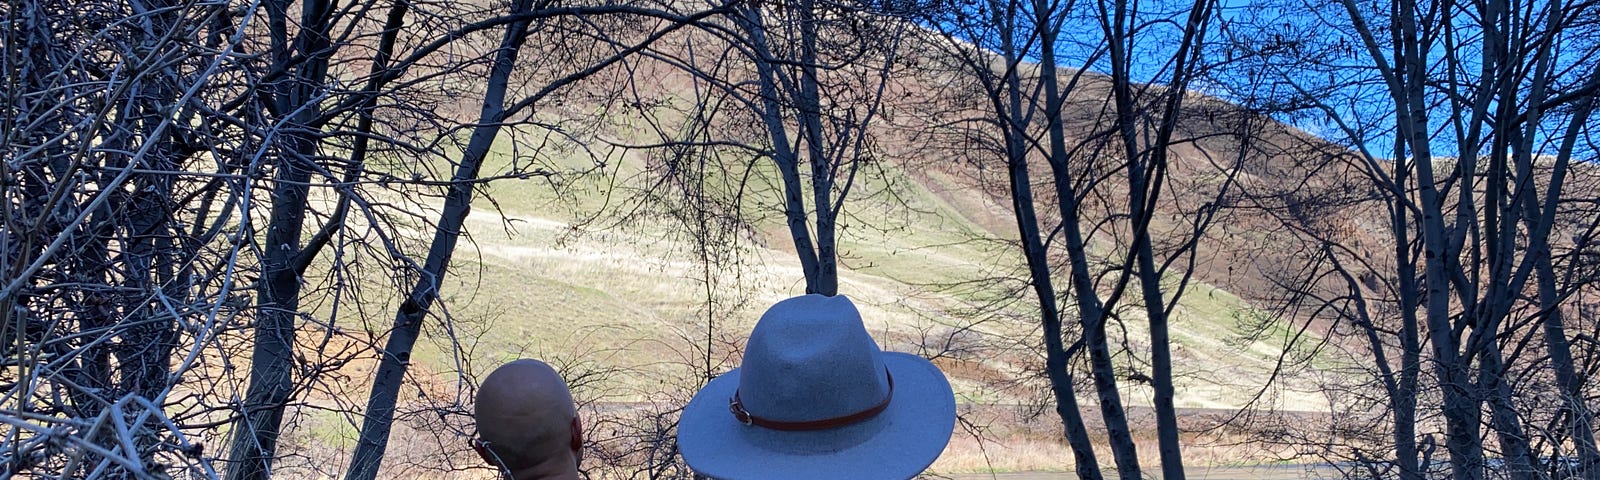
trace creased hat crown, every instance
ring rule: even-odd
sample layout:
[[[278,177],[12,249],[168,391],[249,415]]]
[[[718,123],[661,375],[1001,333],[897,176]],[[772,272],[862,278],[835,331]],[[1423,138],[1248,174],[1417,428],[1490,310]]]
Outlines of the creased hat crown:
[[[854,305],[843,296],[808,295],[785,300],[768,309],[752,331],[741,367],[739,390],[744,407],[750,414],[778,421],[810,421],[838,417],[862,411],[880,403],[890,394],[880,348],[867,332]]]

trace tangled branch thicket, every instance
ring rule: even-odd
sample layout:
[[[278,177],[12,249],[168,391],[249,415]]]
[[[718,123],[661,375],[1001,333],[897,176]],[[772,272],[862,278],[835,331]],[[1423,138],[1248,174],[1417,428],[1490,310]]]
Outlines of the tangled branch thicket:
[[[614,95],[585,84],[661,28],[691,23],[659,5],[524,3],[516,13],[498,5],[465,2],[99,1],[29,1],[0,5],[4,25],[0,130],[4,137],[0,259],[4,282],[0,298],[0,423],[0,472],[75,477],[262,476],[302,469],[332,475],[340,468],[276,451],[283,427],[308,411],[361,412],[349,367],[367,364],[390,331],[390,292],[437,284],[437,272],[426,269],[427,234],[441,228],[447,191],[474,191],[490,181],[564,175],[554,160],[600,156],[577,148],[594,129],[595,118],[561,110],[563,104],[601,105]],[[425,401],[405,404],[401,416],[414,419],[419,410],[445,423],[438,450],[452,453],[462,436],[462,392],[431,392]],[[492,103],[482,79],[492,76],[502,37],[533,40],[503,79],[506,87]],[[487,124],[519,133],[491,144],[513,151],[508,162],[481,166],[489,144],[473,136]],[[447,339],[456,333],[447,308],[424,313]],[[480,150],[474,168],[463,170],[472,149]],[[464,468],[444,461],[430,470]],[[493,116],[477,115],[495,101]]]
[[[970,186],[993,226],[961,233],[1009,254],[980,279],[949,279],[936,314],[958,317],[916,346],[1002,391],[1052,404],[1079,478],[1134,477],[1158,464],[1166,478],[1181,478],[1196,429],[1179,418],[1186,361],[1207,356],[1181,350],[1190,292],[1238,294],[1243,344],[1284,336],[1264,397],[1290,374],[1313,371],[1329,420],[1250,425],[1251,442],[1361,478],[1547,478],[1600,476],[1592,378],[1600,369],[1600,226],[1596,206],[1600,88],[1600,2],[1260,1],[1241,6],[1207,0],[712,1],[398,0],[9,0],[0,13],[0,476],[128,478],[376,475],[484,469],[466,453],[475,342],[491,327],[459,319],[443,294],[472,207],[496,206],[490,183],[531,179],[560,199],[584,178],[613,189],[591,221],[659,224],[701,299],[664,339],[674,377],[650,371],[650,392],[600,392],[620,367],[571,351],[563,367],[588,413],[592,475],[622,478],[690,478],[673,444],[676,415],[690,392],[737,362],[740,335],[723,327],[753,307],[751,245],[784,236],[809,293],[838,294],[840,269],[854,260],[836,232],[876,220],[854,208],[870,200],[904,220],[866,229],[922,228],[907,182],[938,177]],[[1126,403],[1149,387],[1157,449],[1139,447]],[[320,443],[303,437],[317,415],[356,432]],[[436,342],[446,368],[428,372],[418,342]]]

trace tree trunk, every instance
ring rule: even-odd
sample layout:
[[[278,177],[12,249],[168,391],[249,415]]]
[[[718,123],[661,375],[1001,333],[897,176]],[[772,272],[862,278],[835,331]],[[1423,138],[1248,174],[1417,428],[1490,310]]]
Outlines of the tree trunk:
[[[1063,432],[1074,455],[1074,469],[1081,480],[1099,480],[1103,477],[1076,398],[1075,383],[1069,364],[1070,356],[1064,346],[1061,315],[1046,249],[1040,234],[1028,166],[1026,138],[1026,118],[1022,97],[1022,86],[1015,68],[1007,69],[1004,88],[1009,105],[1002,106],[998,98],[993,99],[1005,138],[1008,174],[1014,213],[1035,294],[1040,303],[1040,318],[1046,355],[1046,372],[1056,403],[1056,411],[1063,423]],[[1020,62],[1013,49],[1014,41],[1011,28],[1001,28],[1003,50],[1009,66]],[[1059,95],[1047,97],[1046,115],[1052,124],[1060,124]],[[1046,52],[1047,59],[1043,66],[1044,79],[1053,79],[1055,74],[1053,55]],[[1044,88],[1056,92],[1055,82],[1047,80]]]
[[[1520,419],[1512,404],[1512,395],[1511,388],[1505,377],[1507,373],[1498,345],[1491,342],[1491,346],[1482,351],[1479,370],[1479,389],[1486,394],[1490,412],[1491,424],[1497,434],[1501,449],[1505,458],[1505,473],[1509,478],[1530,480],[1540,478],[1526,435],[1523,431]]]
[[[1163,271],[1156,266],[1149,228],[1164,181],[1171,138],[1180,116],[1189,78],[1198,58],[1211,6],[1210,0],[1197,0],[1191,10],[1176,54],[1170,89],[1154,144],[1146,146],[1148,152],[1138,152],[1136,143],[1126,143],[1132,165],[1129,169],[1129,205],[1135,225],[1133,244],[1145,309],[1150,327],[1153,401],[1156,414],[1158,443],[1164,479],[1182,480],[1185,476],[1176,414],[1169,329],[1169,313],[1166,306],[1161,283]],[[1148,155],[1149,176],[1140,162],[1132,161],[1141,153]],[[1181,285],[1173,295],[1172,303],[1176,303],[1183,293]],[[1125,133],[1133,127],[1128,124],[1124,124]],[[1119,102],[1119,108],[1131,106]],[[1132,118],[1119,115],[1119,120]],[[1114,63],[1122,60],[1114,55]],[[1198,237],[1202,232],[1196,231],[1192,234]],[[1124,136],[1125,142],[1133,137]],[[1122,73],[1130,74],[1125,67]]]
[[[1528,213],[1524,217],[1530,223],[1529,255],[1533,255],[1539,305],[1543,316],[1541,324],[1544,339],[1560,392],[1565,403],[1564,409],[1569,417],[1567,424],[1580,464],[1577,471],[1592,478],[1600,476],[1600,453],[1592,430],[1595,417],[1583,394],[1583,379],[1577,372],[1566,333],[1560,301],[1561,297],[1552,260],[1549,235],[1560,200],[1560,195],[1579,130],[1593,112],[1598,101],[1591,99],[1579,105],[1570,122],[1558,153],[1542,210],[1534,195],[1524,195],[1523,202]]]
[[[776,62],[769,47],[762,13],[756,5],[739,8],[739,24],[750,37],[750,45],[757,57],[754,62],[758,76],[761,106],[758,112],[768,132],[773,148],[773,158],[783,183],[786,222],[806,281],[806,293],[820,292],[821,265],[818,249],[814,246],[808,224],[803,188],[799,173],[799,156],[789,139],[780,101],[780,88]]]
[[[1178,480],[1184,479],[1179,433],[1175,411],[1167,312],[1161,285],[1162,271],[1156,266],[1149,230],[1164,179],[1168,145],[1181,105],[1194,45],[1202,35],[1208,4],[1207,0],[1199,0],[1191,11],[1175,59],[1169,95],[1153,143],[1141,146],[1137,137],[1142,110],[1134,103],[1129,53],[1135,32],[1127,26],[1133,20],[1127,2],[1115,1],[1112,12],[1102,11],[1102,23],[1111,59],[1113,100],[1115,107],[1115,128],[1127,163],[1128,197],[1132,238],[1130,255],[1136,265],[1141,293],[1150,329],[1153,399],[1156,416],[1158,444],[1164,478]],[[1126,281],[1126,270],[1121,277]]]
[[[1392,198],[1388,205],[1390,212],[1396,262],[1401,329],[1400,333],[1401,361],[1398,383],[1391,400],[1394,411],[1394,435],[1396,450],[1396,461],[1399,465],[1402,480],[1421,480],[1423,470],[1429,467],[1420,463],[1415,431],[1418,383],[1421,372],[1421,343],[1418,320],[1415,306],[1418,302],[1415,264],[1411,254],[1410,222],[1402,199]],[[1397,161],[1393,178],[1403,185],[1406,173]]]
[[[1479,404],[1469,369],[1459,350],[1459,340],[1451,320],[1449,263],[1452,254],[1442,215],[1443,203],[1434,174],[1434,165],[1427,124],[1428,107],[1425,102],[1426,57],[1431,50],[1421,42],[1416,15],[1417,6],[1414,0],[1394,0],[1395,65],[1391,68],[1354,0],[1342,0],[1343,5],[1369,54],[1383,76],[1393,105],[1398,137],[1411,155],[1410,161],[1414,167],[1419,201],[1411,204],[1419,210],[1424,253],[1424,294],[1425,316],[1438,383],[1443,397],[1442,412],[1446,420],[1447,448],[1450,452],[1453,475],[1457,480],[1479,480],[1484,476],[1484,462],[1479,430]],[[1403,195],[1405,184],[1392,186]],[[1395,162],[1405,162],[1405,156],[1396,156]]]
[[[816,250],[818,265],[814,288],[806,292],[832,296],[837,294],[838,284],[835,220],[832,201],[835,166],[829,154],[829,145],[824,137],[818,70],[818,37],[815,0],[799,0],[796,12],[799,17],[800,47],[798,93],[791,96],[796,103],[800,135],[804,142],[811,173],[812,203],[816,213]],[[834,149],[842,147],[835,143]]]
[[[310,162],[316,148],[311,142],[296,135],[286,133],[284,140],[290,143],[284,151],[295,155],[282,159],[275,177],[270,218],[265,239],[266,252],[262,261],[263,275],[257,290],[257,313],[248,389],[245,397],[243,418],[235,424],[228,473],[229,480],[264,480],[270,477],[270,466],[274,458],[284,410],[294,388],[292,377],[300,285],[299,278],[294,267],[301,252],[299,243],[306,210],[310,169],[301,162]]]
[[[398,312],[386,343],[369,397],[359,440],[346,476],[346,480],[371,480],[376,478],[386,449],[400,392],[415,344],[431,307],[438,298],[441,284],[471,208],[474,183],[500,129],[505,116],[505,98],[510,76],[526,37],[526,30],[531,21],[523,20],[509,24],[494,60],[483,100],[479,119],[452,179],[422,272]],[[511,15],[527,12],[532,6],[532,0],[514,0]]]
[[[1091,371],[1119,478],[1126,480],[1137,480],[1141,477],[1137,451],[1117,386],[1116,374],[1110,351],[1106,328],[1107,315],[1094,285],[1094,276],[1088,265],[1088,254],[1079,223],[1079,203],[1070,168],[1070,160],[1060,111],[1064,100],[1057,84],[1057,67],[1053,48],[1044,48],[1041,57],[1041,80],[1046,99],[1050,152],[1048,156],[1070,265],[1070,276],[1086,347],[1090,356]]]
[[[1073,451],[1075,462],[1074,467],[1081,480],[1101,479],[1101,473],[1077,403],[1073,377],[1068,364],[1069,356],[1063,344],[1061,318],[1044,245],[1040,239],[1037,217],[1034,210],[1026,157],[1018,152],[1020,147],[1011,145],[1012,154],[1008,160],[1009,181],[1015,216],[1034,291],[1040,303],[1040,317],[1046,353],[1046,371],[1056,402],[1056,411],[1062,420],[1064,433]],[[1007,143],[1017,143],[1009,138]]]
[[[227,476],[229,480],[264,480],[269,477],[285,410],[294,388],[293,374],[300,287],[299,265],[316,252],[303,250],[301,240],[308,203],[309,183],[319,148],[308,126],[314,122],[320,110],[313,100],[326,75],[328,56],[329,5],[323,0],[308,0],[301,7],[300,31],[291,45],[288,24],[289,0],[266,1],[274,68],[293,73],[263,87],[262,102],[276,114],[290,117],[279,130],[280,145],[271,197],[271,211],[265,237],[262,277],[257,288],[256,323],[249,384],[245,396],[242,419],[234,424]]]

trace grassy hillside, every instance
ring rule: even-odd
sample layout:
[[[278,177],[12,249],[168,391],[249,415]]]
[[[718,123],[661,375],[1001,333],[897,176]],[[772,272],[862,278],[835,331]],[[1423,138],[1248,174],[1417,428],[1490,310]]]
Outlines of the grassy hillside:
[[[654,218],[619,226],[579,225],[608,195],[626,195],[628,184],[571,188],[561,197],[537,180],[495,183],[489,199],[480,200],[469,224],[473,241],[458,252],[454,281],[445,287],[446,302],[459,319],[482,323],[482,338],[464,339],[479,366],[522,355],[579,356],[602,351],[605,365],[628,371],[603,389],[633,390],[667,372],[687,374],[687,353],[702,347],[706,332],[704,273],[679,225]],[[895,169],[867,184],[850,205],[841,239],[841,292],[860,305],[869,327],[887,349],[931,353],[965,341],[978,347],[958,346],[951,361],[978,361],[986,371],[1021,373],[1039,360],[1028,347],[1038,342],[1030,291],[1021,290],[1020,255],[995,229],[1009,219],[980,217],[974,210],[1000,211],[987,192],[919,182]],[[1252,309],[1236,296],[1210,285],[1198,284],[1182,300],[1173,325],[1180,407],[1240,408],[1260,389],[1278,360],[1287,331],[1270,331],[1255,341],[1241,343]],[[714,326],[715,336],[741,338],[766,306],[803,291],[803,280],[784,231],[771,221],[760,224],[762,235],[744,246],[738,281],[724,280],[717,298],[737,296],[746,301]],[[1029,388],[996,386],[957,374],[960,396],[998,403],[1031,402]],[[1128,311],[1126,324],[1113,329],[1127,341],[1123,354],[1143,359],[1149,345],[1142,324]],[[450,370],[453,362],[438,348],[421,358],[431,369]],[[1278,407],[1317,409],[1316,397],[1285,395]],[[976,304],[1008,293],[1011,300],[977,317],[971,313]],[[1148,404],[1148,389],[1126,381],[1132,404]]]
[[[641,150],[544,150],[539,159],[562,175],[498,180],[483,186],[441,294],[453,324],[429,324],[412,366],[421,386],[463,401],[455,371],[481,375],[502,361],[529,356],[553,360],[575,384],[575,392],[601,420],[641,404],[682,402],[706,377],[738,366],[739,346],[767,305],[804,292],[803,278],[783,223],[770,167],[758,166],[737,210],[751,230],[723,237],[737,241],[715,265],[702,261],[689,230],[658,201],[654,159]],[[875,338],[885,349],[933,356],[952,381],[965,418],[983,433],[984,444],[962,434],[935,468],[936,472],[1063,468],[1065,455],[1043,377],[1036,303],[1028,287],[1003,186],[984,181],[943,158],[948,152],[886,129],[884,142],[891,156],[860,177],[840,221],[840,293],[853,298]],[[1290,340],[1308,344],[1314,335],[1259,321],[1263,314],[1224,285],[1231,280],[1251,284],[1228,269],[1230,244],[1203,246],[1201,268],[1173,315],[1171,327],[1178,406],[1192,419],[1247,406],[1303,411],[1327,408],[1311,380],[1276,377]],[[1137,309],[1124,306],[1110,329],[1126,404],[1148,407],[1153,394],[1149,386],[1133,379],[1148,374],[1149,335]],[[306,416],[294,434],[317,449],[346,444],[355,436],[353,417],[319,413]],[[543,145],[549,137],[507,129],[485,167],[484,176],[494,176],[530,162],[530,145]],[[342,311],[339,322],[358,322],[379,333],[392,317],[393,307],[374,297],[362,311]],[[615,138],[642,140],[649,135],[639,119],[610,118]],[[1239,456],[1197,444],[1191,452],[1200,463],[1240,461]],[[1225,153],[1227,145],[1202,145],[1177,158],[1199,158],[1201,153]],[[1080,384],[1080,401],[1094,424],[1092,387]],[[426,225],[411,225],[412,242],[425,237]],[[1135,427],[1149,429],[1152,423],[1135,412]],[[670,73],[657,80],[663,89],[675,81]],[[1088,106],[1089,88],[1074,99]],[[370,378],[358,369],[351,378]],[[589,110],[571,107],[566,115]]]

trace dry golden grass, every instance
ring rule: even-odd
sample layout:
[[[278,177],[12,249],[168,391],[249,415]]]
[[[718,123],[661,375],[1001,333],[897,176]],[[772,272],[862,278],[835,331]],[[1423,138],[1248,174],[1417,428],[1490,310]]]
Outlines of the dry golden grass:
[[[1075,467],[1074,457],[1062,434],[1061,421],[1052,409],[1037,411],[1020,406],[968,405],[958,408],[963,420],[944,453],[928,471],[941,474],[1008,472],[1070,471]],[[1272,463],[1289,457],[1292,452],[1264,447],[1237,429],[1211,429],[1230,416],[1223,412],[1208,410],[1182,410],[1180,414],[1180,423],[1186,431],[1181,437],[1185,465],[1191,467],[1252,465]],[[1159,467],[1159,459],[1153,421],[1147,409],[1134,409],[1130,412],[1135,443],[1143,467]],[[1097,406],[1082,404],[1084,419],[1091,432],[1091,441],[1102,469],[1112,466],[1111,449],[1100,423]]]

